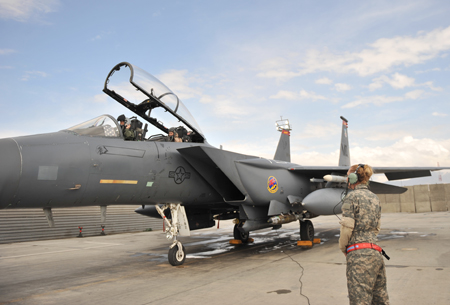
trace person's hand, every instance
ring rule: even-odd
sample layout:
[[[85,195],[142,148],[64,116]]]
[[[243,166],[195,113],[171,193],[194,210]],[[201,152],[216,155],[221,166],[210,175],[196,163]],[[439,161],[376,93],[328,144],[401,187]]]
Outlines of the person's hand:
[[[126,127],[126,129],[130,129],[131,125],[132,124],[128,124]]]

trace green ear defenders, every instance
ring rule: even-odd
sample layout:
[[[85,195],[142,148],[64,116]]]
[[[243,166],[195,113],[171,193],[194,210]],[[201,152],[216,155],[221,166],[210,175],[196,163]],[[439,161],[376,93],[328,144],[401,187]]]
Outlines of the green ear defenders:
[[[349,174],[348,179],[348,181],[350,184],[354,184],[358,182],[358,175],[357,173],[359,168],[363,167],[366,165],[364,164],[359,164],[354,173]]]

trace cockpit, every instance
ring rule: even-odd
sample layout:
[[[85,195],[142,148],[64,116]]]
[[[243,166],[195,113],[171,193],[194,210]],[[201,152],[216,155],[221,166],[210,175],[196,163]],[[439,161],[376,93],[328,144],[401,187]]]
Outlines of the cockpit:
[[[72,127],[67,130],[80,135],[123,138],[136,141],[168,141],[204,143],[205,138],[199,126],[188,110],[178,97],[165,85],[155,77],[138,67],[126,62],[122,62],[114,67],[107,76],[103,91],[136,115],[127,119],[128,128],[133,132],[133,136],[129,138],[129,132],[113,117],[109,115],[103,115]],[[123,137],[126,132],[128,137]]]
[[[100,116],[72,127],[65,130],[70,131],[79,135],[84,135],[100,137],[118,137],[116,138],[122,137],[121,131],[120,127],[115,119],[109,115],[102,115]]]

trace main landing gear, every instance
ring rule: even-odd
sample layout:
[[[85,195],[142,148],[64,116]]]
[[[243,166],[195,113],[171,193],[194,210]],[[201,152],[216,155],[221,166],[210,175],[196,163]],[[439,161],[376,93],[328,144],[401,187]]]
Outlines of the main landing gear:
[[[233,231],[233,235],[234,239],[230,240],[230,244],[236,245],[243,244],[251,243],[255,240],[249,237],[249,232],[245,232],[242,228],[245,224],[245,220],[236,219],[233,221],[235,224]]]
[[[313,242],[314,240],[314,228],[313,223],[309,220],[299,220],[300,224],[300,237],[302,241],[309,241]]]
[[[165,230],[167,239],[172,239],[172,243],[169,249],[168,256],[169,263],[173,266],[178,266],[183,264],[186,258],[185,251],[185,247],[177,240],[177,236],[180,235],[189,236],[190,234],[189,226],[186,215],[184,207],[179,204],[166,204],[161,207],[157,205],[155,206],[158,212],[164,220],[166,225],[166,229]],[[171,220],[167,219],[164,214],[164,211],[169,207],[171,214]]]
[[[235,224],[233,231],[233,235],[235,240],[239,240],[243,243],[247,243],[249,240],[249,233],[246,233],[242,231],[239,229],[239,225],[241,224],[242,227],[242,223],[241,223],[239,224]]]

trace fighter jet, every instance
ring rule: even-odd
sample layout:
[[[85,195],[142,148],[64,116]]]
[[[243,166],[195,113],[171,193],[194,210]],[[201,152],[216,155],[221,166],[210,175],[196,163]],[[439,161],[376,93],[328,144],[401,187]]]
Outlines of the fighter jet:
[[[175,266],[185,262],[185,249],[177,236],[188,235],[190,231],[215,226],[215,220],[235,219],[234,240],[247,243],[251,231],[272,227],[277,228],[288,222],[299,221],[301,240],[310,241],[314,239],[314,228],[310,219],[322,215],[341,213],[342,200],[346,193],[346,174],[350,164],[348,133],[348,122],[343,116],[340,155],[338,166],[302,166],[290,162],[290,121],[282,120],[277,126],[281,136],[273,160],[219,149],[208,144],[204,134],[188,110],[175,93],[149,73],[127,62],[116,64],[107,77],[102,91],[136,115],[123,126],[111,115],[105,114],[72,127],[52,133],[0,139],[0,208],[43,208],[50,226],[54,225],[51,209],[80,206],[100,206],[104,223],[107,205],[142,205],[136,212],[153,217],[161,217],[165,220],[167,238],[172,240],[168,255],[169,262]],[[431,171],[449,168],[444,167],[374,167],[375,173],[384,173],[389,180],[431,176]],[[371,182],[371,189],[376,193],[403,193],[405,188]],[[132,141],[125,141],[124,134],[127,128],[133,133]]]

